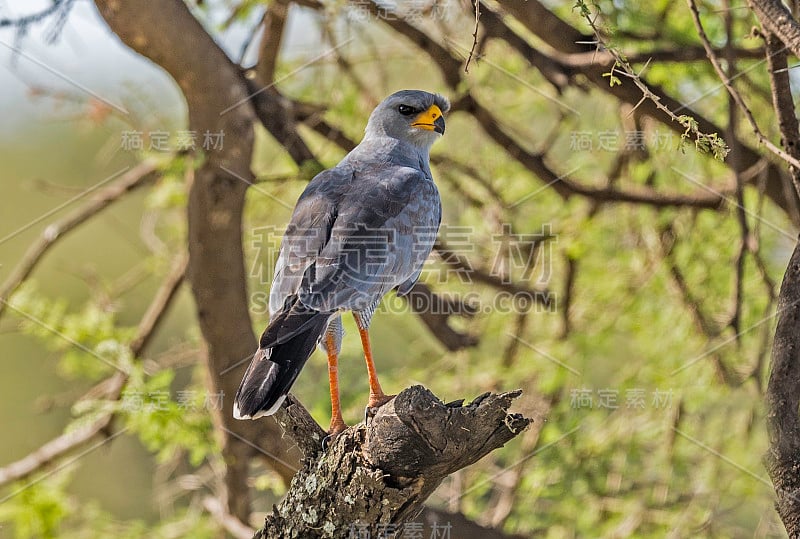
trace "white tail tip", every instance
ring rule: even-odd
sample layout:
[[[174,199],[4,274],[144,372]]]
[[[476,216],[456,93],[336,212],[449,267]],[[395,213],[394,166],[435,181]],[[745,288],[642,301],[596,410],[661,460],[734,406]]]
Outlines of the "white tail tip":
[[[233,417],[238,420],[254,420],[266,416],[273,415],[281,406],[286,399],[286,395],[282,395],[275,403],[272,407],[267,410],[261,410],[253,415],[242,415],[239,408],[238,403],[235,402],[233,408]]]

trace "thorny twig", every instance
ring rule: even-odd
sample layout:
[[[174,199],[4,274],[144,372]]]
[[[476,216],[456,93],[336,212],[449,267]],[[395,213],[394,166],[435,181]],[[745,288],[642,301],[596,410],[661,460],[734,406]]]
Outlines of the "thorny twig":
[[[643,97],[639,104],[646,100],[650,100],[656,107],[685,128],[682,140],[694,136],[696,148],[700,151],[711,152],[715,159],[723,160],[729,151],[725,141],[716,133],[707,134],[702,132],[696,119],[687,115],[678,115],[662,103],[660,96],[656,95],[641,79],[641,74],[649,65],[645,65],[637,74],[625,57],[617,50],[603,42],[602,34],[596,22],[597,15],[593,15],[588,5],[582,0],[577,0],[576,6],[587,21],[595,34],[598,47],[602,46],[614,58],[615,62],[609,72],[604,75],[608,77],[610,86],[623,84],[617,75],[624,76],[630,79],[642,93]]]
[[[480,18],[481,14],[480,9],[480,0],[473,0],[474,3],[475,15],[474,29],[472,35],[473,39],[468,58],[467,58],[464,70],[465,73],[469,73],[469,66],[472,59],[475,51],[478,44],[478,34]]]
[[[800,169],[800,161],[775,145],[761,132],[755,120],[751,111],[722,68],[715,54],[701,23],[698,10],[694,0],[687,0],[692,14],[692,17],[700,38],[706,50],[709,59],[723,84],[737,105],[742,111],[750,124],[757,139],[770,151],[783,160],[795,167]]]

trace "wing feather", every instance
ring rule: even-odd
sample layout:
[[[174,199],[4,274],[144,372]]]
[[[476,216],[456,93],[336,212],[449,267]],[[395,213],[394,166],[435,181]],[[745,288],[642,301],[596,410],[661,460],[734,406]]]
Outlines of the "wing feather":
[[[273,316],[284,309],[289,299],[297,295],[305,306],[318,311],[331,312],[342,309],[361,310],[373,304],[391,289],[400,285],[409,289],[417,279],[435,239],[441,217],[441,207],[438,191],[433,181],[421,171],[410,167],[383,165],[357,170],[341,166],[324,172],[315,177],[300,197],[283,239],[270,295],[270,311]]]
[[[363,190],[342,201],[328,242],[318,258],[315,278],[303,299],[304,303],[320,310],[350,309],[361,310],[373,304],[391,289],[418,275],[432,248],[441,215],[439,195],[434,183],[420,171],[407,167],[396,167],[385,170],[372,182],[357,178]]]
[[[352,180],[352,171],[341,166],[321,172],[311,181],[299,198],[283,238],[270,292],[269,306],[271,317],[283,310],[288,300],[299,293],[305,276],[310,267],[315,264],[320,253],[328,241],[337,213],[337,207],[341,194]]]

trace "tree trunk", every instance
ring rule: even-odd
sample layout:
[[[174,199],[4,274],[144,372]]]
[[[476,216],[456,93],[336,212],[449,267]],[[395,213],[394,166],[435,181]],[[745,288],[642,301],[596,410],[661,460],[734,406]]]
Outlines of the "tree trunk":
[[[226,465],[227,511],[245,523],[249,520],[249,489],[246,481],[250,460],[256,456],[267,459],[275,470],[288,480],[294,471],[284,463],[296,463],[300,456],[284,442],[274,421],[250,422],[237,421],[232,418],[233,395],[256,345],[249,314],[243,253],[241,223],[246,191],[252,178],[250,167],[256,118],[244,78],[181,0],[153,2],[145,0],[96,0],[98,9],[115,34],[127,45],[165,69],[176,81],[187,101],[189,116],[189,129],[202,141],[205,132],[225,134],[220,147],[208,151],[204,163],[196,172],[189,196],[188,219],[190,260],[188,274],[196,304],[199,324],[206,343],[210,391],[222,396],[222,407],[214,419],[223,438],[222,450]],[[270,97],[261,97],[260,106],[269,107]],[[292,124],[284,124],[283,131],[290,134]],[[301,147],[293,140],[292,148]]]
[[[800,416],[798,412],[800,405],[800,242],[795,247],[782,283],[777,311],[779,315],[774,342],[770,376],[767,391],[768,421],[770,447],[765,457],[765,463],[777,495],[776,507],[790,538],[800,538]]]

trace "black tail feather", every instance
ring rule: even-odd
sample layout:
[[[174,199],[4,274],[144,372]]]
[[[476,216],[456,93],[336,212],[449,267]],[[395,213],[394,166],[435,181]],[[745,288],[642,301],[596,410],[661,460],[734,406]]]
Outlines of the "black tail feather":
[[[313,352],[316,345],[326,326],[331,313],[323,313],[307,309],[296,301],[293,306],[274,318],[264,332],[260,341],[260,348],[255,354],[245,374],[235,397],[234,416],[239,419],[250,419],[274,413],[283,401],[307,360]]]

